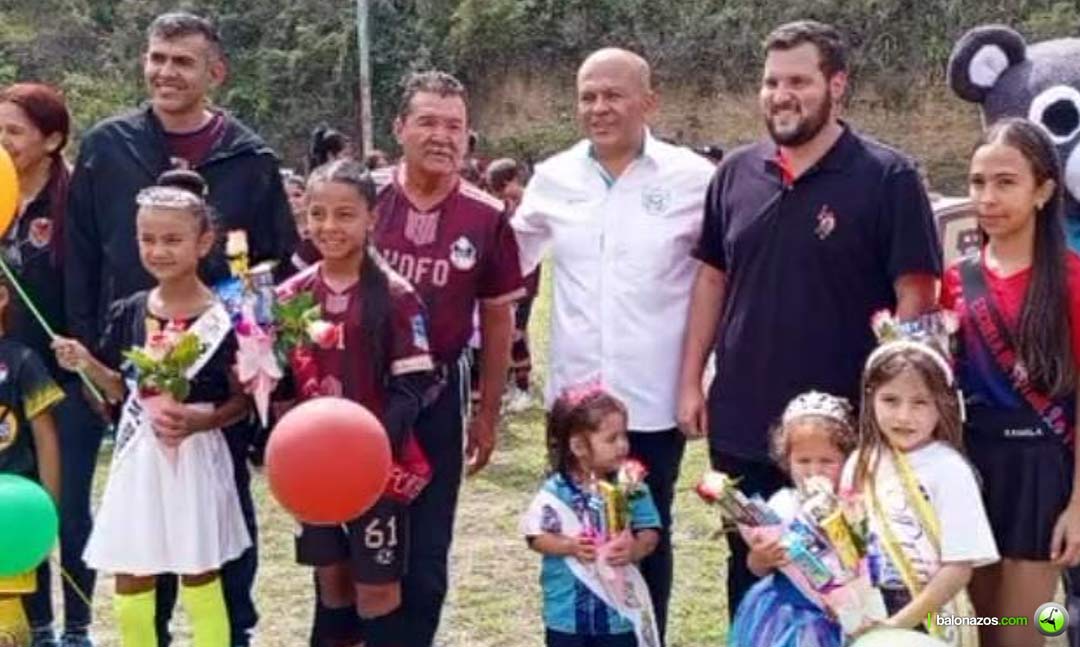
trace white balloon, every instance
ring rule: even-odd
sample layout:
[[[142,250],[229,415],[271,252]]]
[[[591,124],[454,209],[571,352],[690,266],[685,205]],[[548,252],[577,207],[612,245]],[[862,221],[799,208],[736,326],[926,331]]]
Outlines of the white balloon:
[[[947,643],[943,642],[924,633],[912,630],[891,628],[882,628],[869,631],[854,642],[850,647],[947,647]]]

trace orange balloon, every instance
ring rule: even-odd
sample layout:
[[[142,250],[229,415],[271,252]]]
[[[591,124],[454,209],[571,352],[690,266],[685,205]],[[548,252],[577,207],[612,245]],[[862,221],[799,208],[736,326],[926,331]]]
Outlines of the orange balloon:
[[[374,415],[361,405],[347,399],[327,397],[307,401],[289,411],[274,427],[266,448],[266,471],[270,489],[277,501],[299,520],[314,524],[340,524],[356,518],[373,506],[383,492],[389,477],[392,458],[389,442],[384,428]]]
[[[6,150],[0,145],[0,236],[6,233],[15,216],[19,198],[18,178],[14,165]]]

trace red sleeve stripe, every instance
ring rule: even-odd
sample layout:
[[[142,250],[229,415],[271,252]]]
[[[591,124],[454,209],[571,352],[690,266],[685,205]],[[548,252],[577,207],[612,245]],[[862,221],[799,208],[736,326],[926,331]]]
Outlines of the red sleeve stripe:
[[[504,203],[495,197],[472,184],[466,181],[462,180],[460,184],[460,191],[463,196],[484,204],[489,207],[495,210],[501,214],[505,209]]]

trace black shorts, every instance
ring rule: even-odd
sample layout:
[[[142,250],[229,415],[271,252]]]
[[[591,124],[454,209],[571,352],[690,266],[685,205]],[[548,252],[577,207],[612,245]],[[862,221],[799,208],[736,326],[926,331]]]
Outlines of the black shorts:
[[[382,497],[370,510],[358,518],[340,526],[321,526],[302,524],[301,533],[296,539],[296,553],[298,563],[311,566],[327,566],[348,561],[354,582],[365,584],[385,584],[401,580],[407,570],[408,540],[408,506]]]

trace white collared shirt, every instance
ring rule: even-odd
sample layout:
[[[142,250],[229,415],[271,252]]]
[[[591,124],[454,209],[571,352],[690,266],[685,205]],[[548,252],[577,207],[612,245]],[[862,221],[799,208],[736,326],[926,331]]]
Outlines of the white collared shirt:
[[[519,245],[523,274],[536,268],[547,248],[551,247],[554,293],[546,400],[548,407],[563,388],[597,377],[629,407],[629,428],[638,431],[666,430],[675,427],[677,383],[691,290],[698,262],[690,256],[701,230],[706,189],[715,167],[688,149],[658,141],[647,132],[642,153],[613,183],[590,153],[590,143],[584,140],[538,165],[512,221]]]

